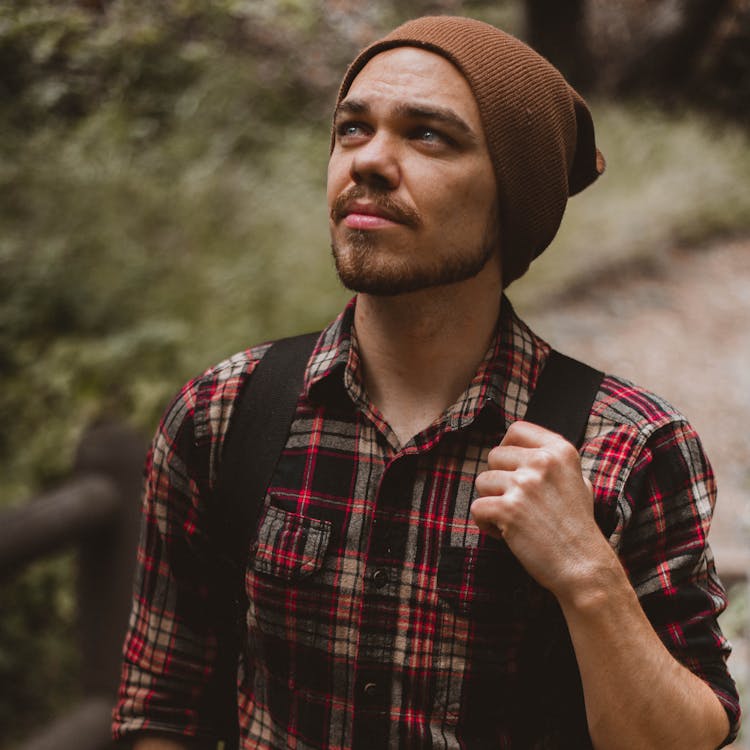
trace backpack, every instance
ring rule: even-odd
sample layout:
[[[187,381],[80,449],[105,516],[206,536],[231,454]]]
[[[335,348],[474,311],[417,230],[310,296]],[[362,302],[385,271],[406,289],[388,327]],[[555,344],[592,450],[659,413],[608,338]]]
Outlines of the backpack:
[[[237,705],[237,674],[245,635],[244,573],[267,490],[280,455],[285,445],[303,385],[305,369],[319,335],[315,333],[277,340],[263,356],[238,395],[224,443],[217,485],[215,506],[222,511],[210,531],[216,547],[216,587],[214,604],[218,618],[218,653],[207,708],[217,729],[216,740],[218,750],[237,750],[240,744]],[[580,677],[565,619],[554,597],[546,591],[542,612],[530,626],[522,644],[520,658],[519,707],[513,729],[513,747],[591,748]],[[590,411],[604,374],[552,349],[529,402],[525,420],[553,430],[580,448]]]

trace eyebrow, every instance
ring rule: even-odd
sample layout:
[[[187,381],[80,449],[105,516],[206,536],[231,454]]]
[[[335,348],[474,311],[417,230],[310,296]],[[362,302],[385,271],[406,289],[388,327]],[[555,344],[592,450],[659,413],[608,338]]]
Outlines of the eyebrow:
[[[473,141],[478,141],[479,139],[476,133],[463,118],[459,116],[451,109],[433,105],[427,106],[404,103],[399,103],[394,106],[393,111],[396,116],[410,119],[429,120],[447,125],[460,132]],[[346,99],[337,106],[334,116],[335,122],[343,115],[370,115],[371,107],[367,102],[357,99]]]

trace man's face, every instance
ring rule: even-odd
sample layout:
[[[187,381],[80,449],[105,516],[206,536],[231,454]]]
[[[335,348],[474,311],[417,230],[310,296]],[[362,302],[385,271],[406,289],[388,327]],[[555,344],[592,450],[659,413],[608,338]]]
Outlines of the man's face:
[[[328,201],[332,247],[339,277],[347,288],[371,294],[392,295],[462,281],[476,275],[490,261],[499,263],[498,235],[495,179],[476,102],[467,81],[451,63],[437,54],[407,46],[380,53],[370,60],[357,76],[335,114],[335,141],[328,168]]]

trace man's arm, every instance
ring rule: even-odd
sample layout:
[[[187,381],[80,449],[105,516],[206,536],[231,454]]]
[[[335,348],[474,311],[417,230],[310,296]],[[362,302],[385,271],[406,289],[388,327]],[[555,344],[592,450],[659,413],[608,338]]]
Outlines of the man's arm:
[[[621,563],[594,521],[592,487],[582,476],[579,457],[574,447],[558,436],[536,425],[520,422],[512,425],[499,447],[489,453],[489,469],[477,478],[478,499],[472,506],[472,516],[481,530],[504,539],[531,576],[556,596],[566,617],[582,679],[591,739],[598,750],[649,749],[717,748],[729,731],[727,715],[711,687],[679,663],[664,646],[646,616]]]
[[[186,386],[165,413],[151,447],[146,465],[146,479],[132,611],[124,645],[122,674],[118,700],[113,717],[114,739],[135,738],[137,742],[158,743],[153,747],[184,747],[178,742],[190,743],[190,737],[210,734],[207,717],[200,712],[209,683],[216,649],[216,640],[209,602],[208,563],[209,546],[203,531],[203,462],[196,459],[194,416],[196,383]],[[140,732],[153,732],[148,738]]]
[[[718,699],[709,686],[677,661],[667,650],[649,623],[619,561],[615,558],[607,565],[603,554],[601,568],[568,596],[558,597],[569,628],[582,680],[590,733],[595,748],[652,748],[662,750],[685,748],[717,748],[729,732],[728,718]]]

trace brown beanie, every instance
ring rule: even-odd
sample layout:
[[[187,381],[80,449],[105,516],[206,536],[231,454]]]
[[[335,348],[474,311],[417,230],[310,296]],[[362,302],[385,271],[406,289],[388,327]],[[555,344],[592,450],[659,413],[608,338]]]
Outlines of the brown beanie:
[[[399,46],[412,46],[437,53],[455,65],[467,80],[477,101],[496,177],[499,203],[503,277],[505,286],[525,273],[531,261],[549,245],[558,230],[568,198],[591,184],[604,171],[604,159],[595,146],[593,122],[585,102],[548,61],[516,38],[487,24],[468,18],[441,16],[421,18],[407,22],[363,50],[348,68],[339,91],[338,103],[344,98],[354,79],[370,59],[380,52]]]

